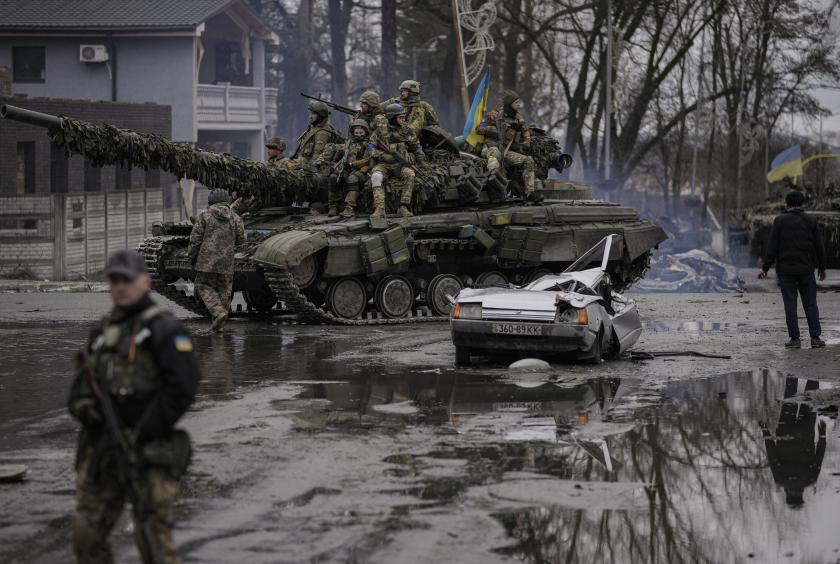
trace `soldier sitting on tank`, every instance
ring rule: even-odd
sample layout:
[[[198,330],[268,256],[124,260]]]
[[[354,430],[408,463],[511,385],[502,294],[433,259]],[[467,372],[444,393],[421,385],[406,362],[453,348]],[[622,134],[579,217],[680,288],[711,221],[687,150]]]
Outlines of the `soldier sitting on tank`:
[[[487,161],[488,172],[500,171],[502,165],[509,171],[521,172],[524,183],[525,197],[532,202],[542,200],[535,192],[535,164],[533,158],[523,153],[530,150],[531,135],[527,124],[519,113],[523,105],[518,94],[510,91],[504,94],[502,103],[487,112],[475,131],[485,137],[485,146],[481,154]]]
[[[196,273],[195,280],[195,291],[207,308],[213,319],[211,329],[218,332],[227,320],[233,289],[234,259],[235,249],[244,244],[245,238],[242,219],[230,208],[228,194],[225,190],[213,189],[208,196],[208,209],[202,212],[197,219],[192,231],[188,248],[188,257]]]
[[[406,123],[406,111],[400,104],[394,103],[386,107],[387,129],[384,133],[379,127],[372,133],[368,145],[373,164],[371,178],[374,203],[374,210],[370,218],[384,218],[386,201],[384,183],[386,179],[400,178],[403,182],[399,211],[399,217],[409,217],[413,215],[411,211],[413,189],[415,181],[414,162],[423,164],[428,162],[416,135]]]
[[[406,80],[401,83],[399,90],[400,94],[398,98],[391,98],[382,105],[386,108],[393,103],[398,103],[406,109],[406,123],[417,137],[423,128],[427,126],[438,125],[440,123],[436,112],[433,106],[429,103],[420,99],[420,83],[415,80]]]
[[[354,217],[357,205],[359,194],[367,179],[371,166],[371,156],[368,149],[369,125],[364,119],[355,119],[351,124],[351,137],[344,146],[338,146],[342,152],[340,161],[333,167],[333,171],[330,177],[330,191],[328,216],[334,216],[339,215],[345,218]],[[339,208],[343,203],[343,210],[339,213]]]
[[[380,97],[376,92],[370,91],[365,91],[359,98],[360,111],[353,116],[353,124],[357,120],[362,119],[367,123],[369,131],[374,128],[376,116],[383,115],[383,112],[380,107]],[[351,128],[352,131],[352,123]]]
[[[276,166],[285,165],[290,161],[289,157],[284,154],[286,147],[286,141],[279,137],[272,137],[265,144],[267,155],[267,159],[268,163]]]
[[[293,167],[315,174],[314,178],[310,178],[305,182],[301,183],[294,197],[295,203],[302,204],[306,202],[310,203],[310,213],[317,215],[319,207],[326,203],[325,178],[317,178],[317,169],[313,164],[328,147],[332,143],[343,143],[343,137],[328,121],[330,113],[328,106],[320,101],[312,101],[309,105],[309,126],[298,138],[298,146],[291,159]]]

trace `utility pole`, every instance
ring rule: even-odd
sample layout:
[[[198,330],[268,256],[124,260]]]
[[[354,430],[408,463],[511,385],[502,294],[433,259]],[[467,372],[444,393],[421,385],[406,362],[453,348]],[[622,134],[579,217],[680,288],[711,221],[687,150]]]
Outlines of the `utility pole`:
[[[604,177],[605,181],[609,181],[611,177],[611,138],[612,104],[613,104],[612,95],[613,51],[613,33],[611,7],[612,3],[611,0],[606,0],[607,20],[607,46],[606,61],[605,84],[606,89],[605,98],[606,112],[604,150],[605,154],[605,168]]]
[[[459,0],[452,0],[451,3],[452,8],[454,29],[458,63],[461,77],[461,93],[464,115],[468,115],[470,104],[468,90],[468,80],[461,25],[460,18]]]
[[[705,26],[701,35],[701,46],[698,77],[699,81],[698,92],[698,107],[695,120],[695,129],[692,159],[691,191],[692,197],[695,193],[696,187],[697,159],[700,136],[700,123],[703,112],[705,78],[704,69],[704,63],[706,43],[706,29]],[[706,21],[708,10],[708,5],[704,11],[704,22]]]

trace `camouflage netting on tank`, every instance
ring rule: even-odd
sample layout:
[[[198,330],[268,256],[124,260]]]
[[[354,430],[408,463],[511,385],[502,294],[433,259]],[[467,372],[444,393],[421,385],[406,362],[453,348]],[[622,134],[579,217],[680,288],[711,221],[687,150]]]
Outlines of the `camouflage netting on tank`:
[[[561,171],[571,165],[571,157],[564,154],[557,140],[549,136],[541,129],[531,126],[531,148],[529,154],[533,158],[535,165],[535,174],[537,178],[544,179],[548,177],[549,171],[553,168]],[[567,157],[568,162],[564,162]]]
[[[83,155],[96,166],[115,165],[141,167],[145,169],[156,168],[169,172],[179,178],[190,178],[212,188],[222,188],[238,192],[244,196],[264,200],[269,192],[278,192],[304,182],[303,174],[228,155],[212,153],[197,149],[186,143],[174,142],[158,135],[120,129],[108,124],[95,125],[62,116],[62,127],[50,129],[52,139],[68,153]]]

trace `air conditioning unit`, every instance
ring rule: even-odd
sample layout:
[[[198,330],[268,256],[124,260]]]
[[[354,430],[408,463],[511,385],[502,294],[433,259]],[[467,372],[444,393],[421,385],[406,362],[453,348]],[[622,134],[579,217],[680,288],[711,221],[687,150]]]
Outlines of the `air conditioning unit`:
[[[86,63],[99,63],[109,61],[109,55],[105,45],[80,45],[80,61]]]

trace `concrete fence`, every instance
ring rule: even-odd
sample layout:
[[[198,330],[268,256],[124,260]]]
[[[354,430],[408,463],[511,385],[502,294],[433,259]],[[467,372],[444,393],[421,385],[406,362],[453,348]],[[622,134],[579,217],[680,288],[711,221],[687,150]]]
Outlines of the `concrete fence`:
[[[153,189],[98,193],[74,193],[39,196],[0,196],[0,276],[63,280],[90,277],[103,271],[107,255],[119,249],[137,247],[144,238],[150,235],[153,224],[183,220],[183,213],[180,207],[166,209],[163,188]],[[196,209],[206,206],[206,189],[196,189],[195,199]]]

